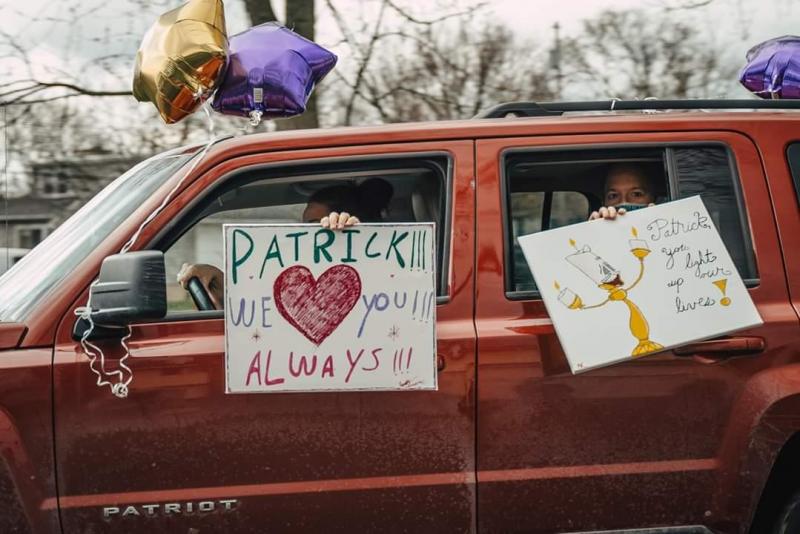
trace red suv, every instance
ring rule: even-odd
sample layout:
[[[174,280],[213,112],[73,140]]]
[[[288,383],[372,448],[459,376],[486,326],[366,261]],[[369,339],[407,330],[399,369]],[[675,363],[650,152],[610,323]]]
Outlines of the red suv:
[[[502,105],[474,120],[250,135],[218,141],[206,151],[187,147],[148,159],[115,181],[0,278],[0,531],[5,532],[586,532],[800,532],[800,257],[800,114],[771,108],[799,107],[782,101],[616,102]],[[296,222],[312,192],[335,183],[359,183],[377,176],[391,183],[394,193],[384,213],[384,221],[436,221],[438,236],[438,391],[225,395],[223,311],[198,310],[174,278],[184,262],[221,265],[223,222]],[[603,178],[608,167],[622,161],[648,168],[662,201],[701,194],[765,323],[752,330],[573,376],[515,237],[583,220],[602,203]],[[149,284],[163,294],[159,316],[133,306],[116,317],[130,329],[97,326],[89,340],[105,352],[104,370],[126,375],[120,338],[130,330],[129,395],[122,400],[101,387],[79,340],[87,327],[75,311],[87,303],[89,286],[147,217],[164,202],[164,209],[146,225],[127,256],[133,262],[145,251],[164,268]]]

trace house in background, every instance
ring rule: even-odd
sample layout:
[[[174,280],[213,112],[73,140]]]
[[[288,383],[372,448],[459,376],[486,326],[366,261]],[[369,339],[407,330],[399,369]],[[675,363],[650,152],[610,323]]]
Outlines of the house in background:
[[[8,270],[26,254],[30,250],[19,248],[12,248],[0,247],[0,275],[1,275]]]
[[[43,240],[46,236],[110,182],[144,158],[117,155],[96,149],[86,151],[77,152],[72,156],[58,160],[30,162],[27,167],[29,189],[23,195],[4,199],[0,190],[0,247],[31,249]]]

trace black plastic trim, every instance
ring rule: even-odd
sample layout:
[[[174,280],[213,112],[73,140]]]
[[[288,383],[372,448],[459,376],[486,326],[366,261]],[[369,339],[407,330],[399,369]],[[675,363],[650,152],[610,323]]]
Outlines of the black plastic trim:
[[[799,206],[800,204],[800,141],[794,141],[789,143],[786,149],[786,155],[787,161],[793,181],[795,191]]]
[[[661,110],[715,110],[748,109],[800,110],[800,101],[796,100],[721,99],[667,100],[647,99],[649,100],[613,100],[558,102],[517,102],[503,103],[490,108],[473,117],[479,119],[503,118],[511,114],[527,117],[558,116],[570,112],[625,111]]]
[[[90,335],[86,339],[93,341],[97,340],[120,339],[128,333],[128,327],[107,327],[95,324]],[[74,323],[72,331],[72,337],[73,341],[80,341],[85,333],[90,327],[90,323],[85,319],[79,316]],[[137,321],[138,324],[145,321]]]
[[[564,534],[714,534],[709,528],[702,525],[689,525],[685,526],[661,527],[635,529],[613,530],[575,531]]]

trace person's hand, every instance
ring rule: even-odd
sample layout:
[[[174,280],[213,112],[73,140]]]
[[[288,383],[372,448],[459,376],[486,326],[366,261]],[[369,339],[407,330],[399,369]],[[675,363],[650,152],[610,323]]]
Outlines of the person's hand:
[[[628,210],[623,207],[619,208],[612,206],[606,207],[604,206],[595,211],[590,215],[589,220],[602,219],[614,220],[618,216],[622,216],[626,214]],[[651,207],[655,206],[655,203],[650,203],[645,207]]]
[[[358,218],[345,212],[340,213],[332,212],[329,215],[321,219],[321,227],[333,230],[339,230],[347,227],[356,225],[360,223]]]
[[[196,277],[204,287],[217,310],[223,308],[223,303],[224,273],[219,269],[211,265],[203,264],[192,264],[184,263],[177,275],[177,281],[183,288],[188,290],[188,283],[191,278]]]
[[[608,206],[610,207],[603,206],[596,211],[592,212],[588,220],[604,219],[613,220],[618,216],[622,216],[628,212],[623,208],[618,209],[613,206]]]

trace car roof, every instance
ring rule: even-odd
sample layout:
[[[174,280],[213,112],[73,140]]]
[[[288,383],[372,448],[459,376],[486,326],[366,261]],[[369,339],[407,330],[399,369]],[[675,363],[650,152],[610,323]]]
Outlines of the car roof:
[[[652,113],[630,112],[608,112],[600,114],[577,113],[551,117],[520,117],[496,119],[477,119],[393,124],[373,126],[343,127],[256,133],[229,138],[216,144],[211,153],[221,152],[246,153],[293,149],[404,142],[487,138],[541,135],[681,131],[704,130],[747,130],[764,123],[791,125],[794,129],[800,121],[800,112],[748,111],[718,112],[688,111],[669,111]]]

